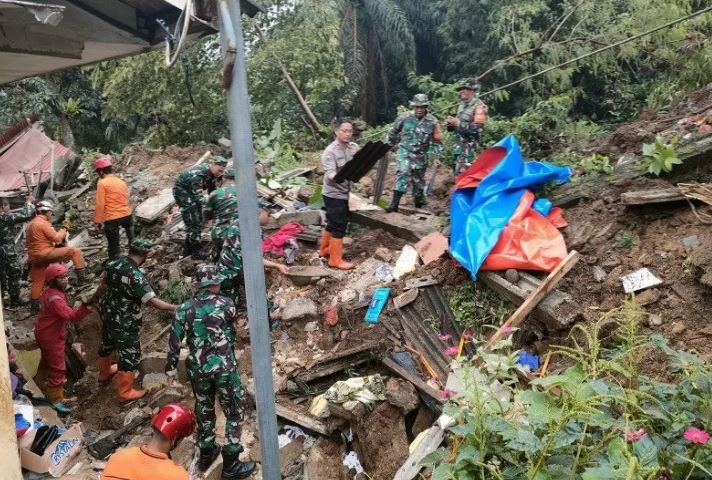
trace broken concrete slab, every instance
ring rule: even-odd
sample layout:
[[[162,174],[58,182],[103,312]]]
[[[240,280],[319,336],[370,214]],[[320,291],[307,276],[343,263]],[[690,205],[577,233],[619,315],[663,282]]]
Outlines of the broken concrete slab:
[[[144,375],[151,373],[165,373],[166,357],[166,353],[152,352],[142,356],[139,366],[139,371]],[[188,372],[187,371],[186,360],[188,356],[188,350],[181,350],[178,363],[178,379],[181,383],[185,383],[189,382]]]
[[[298,223],[304,226],[315,225],[320,225],[321,221],[321,214],[319,210],[310,210],[312,209],[295,212],[287,212],[283,213],[277,218],[271,218],[265,227],[265,230],[272,230],[277,229],[286,224],[291,223]]]
[[[379,209],[378,211],[352,211],[349,218],[354,222],[368,227],[382,229],[406,241],[417,242],[432,232],[440,230],[436,217],[432,215],[419,214],[411,215],[404,215],[396,212],[392,213],[386,213]]]
[[[294,266],[289,268],[287,276],[296,286],[305,286],[318,281],[322,278],[332,276],[332,271],[328,268],[316,266]]]
[[[383,402],[374,409],[362,422],[358,422],[355,426],[354,431],[359,443],[359,457],[365,470],[371,478],[386,479],[391,479],[396,473],[408,456],[409,450],[409,444],[406,431],[404,417],[400,409],[387,402]]]
[[[552,290],[538,304],[533,313],[534,317],[541,322],[551,331],[561,330],[571,325],[578,319],[582,312],[580,305],[575,302],[571,296],[558,290]],[[524,302],[530,293],[534,291],[541,281],[537,278],[525,272],[520,272],[520,281],[516,284],[510,283],[503,276],[496,272],[480,271],[478,275],[478,279],[507,299],[518,306]]]
[[[422,261],[423,265],[427,265],[438,259],[448,251],[449,247],[449,243],[447,238],[439,232],[432,232],[414,245]]]
[[[135,210],[135,217],[140,220],[147,223],[152,223],[158,220],[162,215],[166,213],[175,202],[173,197],[172,188],[165,188],[157,195],[150,197],[137,206]]]
[[[281,311],[281,320],[286,322],[295,321],[309,321],[317,319],[318,315],[318,307],[314,301],[305,297],[298,297],[289,301],[288,301]]]

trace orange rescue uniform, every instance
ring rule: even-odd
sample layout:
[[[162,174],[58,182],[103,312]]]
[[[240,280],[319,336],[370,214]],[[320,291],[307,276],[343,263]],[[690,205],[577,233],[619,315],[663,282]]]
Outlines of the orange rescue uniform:
[[[98,181],[96,193],[94,218],[93,219],[94,223],[99,224],[109,220],[113,220],[126,217],[131,215],[131,209],[129,205],[129,194],[127,185],[124,181],[112,174],[108,174]]]
[[[28,255],[28,262],[30,266],[30,277],[32,284],[30,298],[35,300],[40,298],[44,285],[44,275],[45,269],[50,263],[61,262],[71,260],[75,268],[79,269],[87,267],[82,254],[78,248],[70,247],[55,247],[55,243],[63,241],[68,233],[63,228],[56,232],[45,215],[39,214],[28,224],[26,235],[26,244]]]
[[[101,480],[190,480],[190,476],[184,468],[174,463],[167,454],[150,450],[145,445],[140,447],[130,447],[116,452],[109,459],[101,476]]]

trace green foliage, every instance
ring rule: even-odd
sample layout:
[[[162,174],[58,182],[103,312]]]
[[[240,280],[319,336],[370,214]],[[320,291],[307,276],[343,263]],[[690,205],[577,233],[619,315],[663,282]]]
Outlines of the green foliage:
[[[457,321],[466,329],[479,329],[484,326],[500,326],[511,314],[514,310],[510,303],[501,298],[497,293],[487,288],[479,287],[475,284],[467,282],[449,291],[449,304]]]
[[[179,305],[186,301],[194,294],[191,286],[185,279],[181,278],[179,279],[170,280],[164,289],[160,292],[160,298],[165,301],[172,304]],[[164,318],[171,318],[172,314],[163,311],[161,314]]]
[[[613,165],[611,165],[609,157],[598,154],[593,154],[583,158],[579,163],[579,164],[585,173],[598,173],[608,175],[612,174],[614,169]]]
[[[227,124],[224,97],[219,81],[222,64],[217,51],[217,36],[213,36],[189,44],[186,50],[187,61],[178,63],[171,68],[165,66],[164,53],[160,50],[129,58],[105,62],[94,68],[91,78],[104,99],[103,119],[116,120],[125,124],[136,125],[136,130],[142,134],[145,143],[155,146],[166,146],[172,144],[187,145],[205,141],[214,141],[227,134]]]
[[[283,141],[282,136],[282,125],[281,120],[277,119],[269,133],[255,138],[254,144],[256,152],[256,159],[266,166],[274,172],[286,171],[296,167],[297,163],[297,155],[295,150],[290,144]]]
[[[675,165],[679,165],[683,163],[678,157],[675,148],[675,140],[669,143],[665,143],[662,137],[658,136],[653,144],[644,144],[642,148],[642,154],[644,158],[641,166],[646,169],[649,173],[659,176],[664,172],[671,173]]]
[[[529,480],[560,479],[599,480],[603,479],[644,480],[663,478],[675,480],[709,478],[708,466],[712,464],[712,449],[695,445],[682,438],[686,429],[692,426],[710,431],[712,427],[712,368],[694,355],[673,350],[661,336],[648,337],[640,333],[639,322],[645,313],[629,299],[622,308],[613,311],[589,328],[575,326],[573,346],[559,348],[559,353],[570,358],[574,363],[561,373],[543,377],[530,382],[530,388],[520,389],[515,353],[506,353],[511,341],[502,342],[494,353],[484,353],[480,349],[472,362],[461,365],[464,387],[455,401],[446,405],[445,412],[456,420],[448,430],[462,441],[452,454],[442,447],[422,462],[432,470],[432,479],[464,480],[469,479]],[[639,373],[643,350],[655,349],[664,354],[677,376],[674,383],[664,383]],[[613,349],[605,349],[599,336],[604,325],[615,318],[619,325]]]
[[[622,249],[630,250],[634,246],[635,240],[634,235],[630,232],[622,232],[617,234],[614,240],[616,247]]]

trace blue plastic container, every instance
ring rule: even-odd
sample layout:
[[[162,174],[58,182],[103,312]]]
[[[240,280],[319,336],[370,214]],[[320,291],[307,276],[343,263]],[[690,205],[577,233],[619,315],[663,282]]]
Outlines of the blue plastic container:
[[[391,288],[384,287],[378,288],[374,291],[373,296],[369,304],[365,317],[366,321],[372,324],[378,323],[378,318],[381,312],[388,300],[390,294]]]

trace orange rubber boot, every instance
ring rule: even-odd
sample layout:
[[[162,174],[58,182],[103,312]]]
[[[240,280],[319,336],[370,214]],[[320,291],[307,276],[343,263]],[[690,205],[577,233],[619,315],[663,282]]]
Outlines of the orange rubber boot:
[[[116,381],[117,395],[120,402],[124,403],[142,398],[145,394],[145,390],[134,390],[134,373],[130,372],[118,371],[116,374]]]
[[[330,254],[330,241],[332,237],[328,231],[324,230],[321,236],[321,240],[319,252],[320,257],[328,257]]]
[[[341,238],[337,239],[332,237],[330,241],[330,253],[329,266],[335,268],[346,270],[353,269],[354,265],[348,262],[343,261],[342,255],[343,251],[343,239]]]
[[[104,357],[100,357],[98,362],[99,370],[98,381],[103,384],[108,383],[111,379],[111,377],[117,373],[118,369],[117,365],[112,363],[111,356]]]

